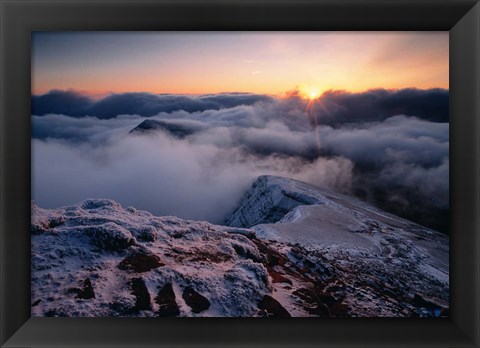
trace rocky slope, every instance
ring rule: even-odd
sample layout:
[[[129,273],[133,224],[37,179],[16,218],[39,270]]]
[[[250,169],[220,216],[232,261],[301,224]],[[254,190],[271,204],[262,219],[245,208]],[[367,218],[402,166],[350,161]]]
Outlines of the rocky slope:
[[[238,207],[225,221],[227,225],[242,227],[251,227],[260,239],[303,246],[313,254],[323,255],[338,272],[343,274],[339,277],[343,283],[350,284],[343,303],[356,306],[364,306],[359,299],[366,296],[383,311],[389,306],[383,304],[384,299],[377,303],[380,294],[386,290],[392,297],[394,311],[386,310],[385,315],[400,315],[408,306],[408,298],[430,298],[445,311],[448,306],[449,266],[449,239],[445,235],[387,213],[357,199],[291,179],[269,176],[261,176],[254,182],[241,201]],[[363,308],[368,313],[371,309],[371,305]]]
[[[448,314],[448,239],[435,232],[387,214],[356,200],[289,179],[272,177],[260,177],[238,209],[247,225],[262,222],[250,228],[220,226],[198,221],[188,221],[173,217],[159,217],[130,207],[124,208],[112,200],[91,199],[73,206],[54,209],[42,209],[32,204],[32,316],[303,316],[342,317],[368,316],[444,316]],[[265,202],[259,206],[244,205],[252,202]]]
[[[253,235],[252,231],[211,225],[205,222],[186,221],[173,217],[156,217],[147,212],[122,207],[113,200],[88,200],[78,205],[52,210],[45,210],[33,205],[32,210],[32,314],[38,316],[248,316],[261,315],[257,303],[273,290],[261,255],[256,246],[249,238]]]

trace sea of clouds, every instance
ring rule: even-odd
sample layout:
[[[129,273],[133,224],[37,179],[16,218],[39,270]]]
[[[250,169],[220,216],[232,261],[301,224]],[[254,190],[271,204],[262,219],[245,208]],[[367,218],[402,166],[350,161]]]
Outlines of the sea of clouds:
[[[357,196],[392,212],[445,232],[448,225],[449,153],[448,91],[442,89],[420,90],[415,89],[389,90],[378,89],[359,93],[328,91],[309,105],[294,91],[282,97],[244,93],[230,93],[197,96],[139,93],[112,94],[100,99],[93,99],[73,91],[55,91],[32,97],[32,176],[33,200],[42,207],[56,207],[75,203],[89,197],[111,198],[126,206],[130,205],[160,215],[170,215],[219,223],[238,203],[245,191],[258,175],[269,174],[290,177]],[[155,119],[190,129],[193,133],[181,139],[167,132],[129,133],[145,119]]]

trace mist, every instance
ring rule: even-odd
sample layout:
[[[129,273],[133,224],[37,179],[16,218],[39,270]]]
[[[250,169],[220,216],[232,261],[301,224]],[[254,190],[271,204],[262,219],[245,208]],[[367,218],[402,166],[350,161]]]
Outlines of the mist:
[[[100,146],[76,145],[56,140],[33,140],[33,198],[39,205],[47,207],[56,207],[76,202],[89,197],[111,198],[125,205],[131,205],[139,209],[144,209],[159,215],[174,215],[184,218],[221,223],[224,217],[232,210],[250,184],[260,175],[269,174],[290,177],[332,187],[344,188],[350,186],[352,165],[350,161],[340,158],[319,158],[311,163],[294,157],[269,156],[261,157],[248,154],[234,147],[224,149],[214,145],[185,143],[171,138],[164,133],[146,136],[118,137]]]

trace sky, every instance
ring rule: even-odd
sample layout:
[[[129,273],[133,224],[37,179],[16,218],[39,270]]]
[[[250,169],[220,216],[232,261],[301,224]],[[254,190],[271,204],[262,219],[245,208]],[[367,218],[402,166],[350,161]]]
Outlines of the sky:
[[[327,90],[344,90],[356,92],[377,88],[396,89],[413,87],[421,89],[436,88],[448,88],[448,32],[33,32],[32,37],[32,94],[39,95],[53,89],[78,91],[93,97],[113,93],[136,92],[189,94],[201,94],[231,92],[245,92],[278,95],[292,90],[313,89],[319,94]]]

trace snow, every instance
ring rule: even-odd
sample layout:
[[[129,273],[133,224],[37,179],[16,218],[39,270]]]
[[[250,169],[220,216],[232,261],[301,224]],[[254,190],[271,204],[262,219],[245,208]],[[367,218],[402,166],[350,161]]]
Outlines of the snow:
[[[366,252],[372,255],[381,255],[388,259],[397,258],[400,254],[411,262],[422,261],[426,266],[422,268],[424,272],[443,282],[448,282],[443,274],[448,274],[448,237],[437,232],[387,213],[354,198],[291,179],[269,176],[262,176],[257,179],[245,196],[239,206],[225,221],[234,225],[241,224],[250,225],[255,221],[263,221],[252,226],[258,237],[305,245],[316,248],[340,248],[354,254]],[[273,208],[277,212],[284,212],[283,218],[270,219]],[[300,195],[306,204],[298,204]],[[427,272],[438,268],[439,272],[435,271]],[[298,194],[291,194],[294,190]]]
[[[41,299],[41,303],[31,308],[33,316],[155,316],[156,304],[152,300],[152,310],[130,313],[134,298],[128,285],[132,278],[141,276],[144,281],[151,297],[155,297],[161,287],[168,282],[172,283],[182,316],[255,316],[257,309],[255,303],[271,290],[267,272],[260,260],[261,256],[255,245],[244,234],[248,234],[246,230],[225,228],[204,222],[182,220],[175,217],[155,217],[148,213],[129,208],[125,209],[112,200],[88,200],[75,206],[46,210],[33,205],[32,210],[32,252],[32,303]],[[142,273],[131,273],[117,267],[123,259],[134,252],[156,255],[164,265]],[[189,285],[193,286],[196,291],[206,296],[212,304],[208,310],[195,315],[182,299],[182,289]],[[73,296],[71,289],[80,288],[83,281],[87,278],[91,280],[95,293],[95,299],[78,299]]]
[[[323,253],[327,259],[352,272],[369,269],[374,276],[403,278],[410,281],[408,292],[428,293],[441,300],[448,307],[449,266],[449,240],[447,236],[390,214],[357,199],[322,188],[285,178],[266,176],[259,178],[245,195],[236,210],[225,221],[236,226],[251,226],[259,238],[282,243],[299,244],[311,250]],[[297,196],[289,193],[295,189],[304,197],[309,197],[305,204],[297,204]],[[283,213],[283,218],[278,214],[272,219],[271,210]]]
[[[310,189],[310,185],[298,181],[271,176],[260,176],[246,193],[236,210],[225,219],[225,224],[229,226],[240,227],[250,227],[261,223],[270,222],[277,222],[287,213],[294,208],[301,205],[322,203],[323,199],[322,195],[317,195]]]

